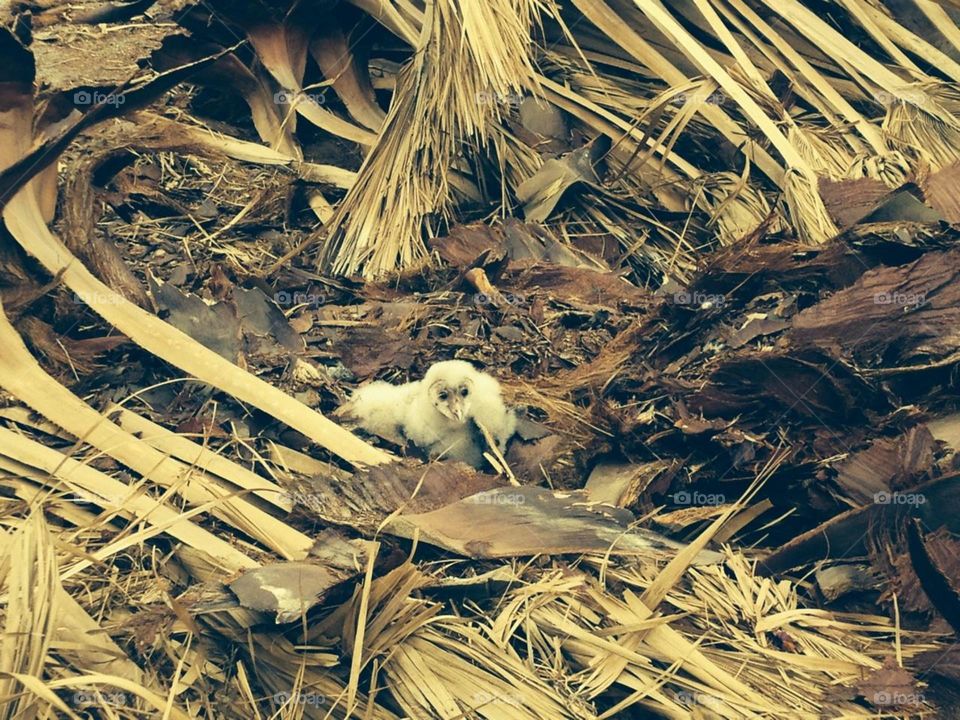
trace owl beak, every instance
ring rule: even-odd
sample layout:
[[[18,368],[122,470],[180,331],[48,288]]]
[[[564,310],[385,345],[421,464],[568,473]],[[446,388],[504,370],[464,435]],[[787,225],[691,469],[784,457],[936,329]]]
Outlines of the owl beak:
[[[463,422],[463,410],[462,406],[458,405],[453,408],[453,412],[458,422]]]

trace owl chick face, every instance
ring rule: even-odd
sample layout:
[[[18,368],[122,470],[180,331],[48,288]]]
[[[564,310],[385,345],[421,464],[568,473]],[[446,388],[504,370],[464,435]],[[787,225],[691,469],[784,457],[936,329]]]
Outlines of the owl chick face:
[[[458,382],[451,382],[444,380],[439,380],[430,385],[429,392],[431,403],[444,417],[461,424],[468,421],[473,390],[472,382],[468,379],[463,379]]]

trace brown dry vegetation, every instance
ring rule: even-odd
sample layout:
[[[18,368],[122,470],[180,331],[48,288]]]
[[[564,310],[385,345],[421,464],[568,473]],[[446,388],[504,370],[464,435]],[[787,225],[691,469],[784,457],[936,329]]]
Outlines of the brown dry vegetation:
[[[956,713],[960,626],[960,392],[960,234],[960,6],[952,0],[391,0],[34,2],[0,6],[0,718],[484,718],[488,719],[952,717]],[[486,472],[425,458],[386,439],[359,435],[335,413],[356,386],[376,378],[403,383],[448,358],[469,359],[497,377],[525,418],[505,457],[491,450]]]

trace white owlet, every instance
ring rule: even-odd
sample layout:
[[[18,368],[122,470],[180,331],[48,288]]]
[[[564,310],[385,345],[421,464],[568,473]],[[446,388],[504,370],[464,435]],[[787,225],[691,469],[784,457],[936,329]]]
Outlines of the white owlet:
[[[358,390],[343,411],[355,418],[361,428],[395,441],[405,438],[435,457],[462,461],[477,467],[482,467],[484,442],[478,426],[485,428],[503,453],[516,428],[516,416],[504,403],[498,381],[463,360],[442,361],[431,366],[422,380],[397,386],[377,381]]]

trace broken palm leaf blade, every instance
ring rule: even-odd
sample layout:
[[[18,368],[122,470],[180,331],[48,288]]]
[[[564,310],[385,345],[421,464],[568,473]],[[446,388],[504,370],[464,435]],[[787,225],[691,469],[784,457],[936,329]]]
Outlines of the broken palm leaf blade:
[[[0,463],[7,465],[7,457],[16,464],[15,468],[25,475],[33,468],[60,480],[64,488],[78,496],[116,510],[121,509],[150,519],[150,523],[197,549],[203,549],[219,568],[231,573],[243,568],[255,567],[256,563],[225,542],[147,496],[95,469],[26,438],[18,436],[6,429],[0,429],[0,448],[4,458]],[[202,577],[210,576],[210,571],[198,574]]]
[[[284,523],[207,477],[205,482],[198,482],[203,472],[170,458],[137,437],[124,431],[42,371],[4,315],[0,305],[0,335],[6,350],[0,358],[0,367],[3,371],[0,386],[44,416],[52,419],[79,440],[89,444],[121,462],[139,474],[173,490],[192,503],[202,504],[217,500],[213,512],[251,537],[256,538],[288,559],[302,558],[312,545],[311,539],[295,531]]]
[[[103,659],[89,647],[75,652],[77,663],[65,677],[40,679],[53,652],[61,652],[59,645],[69,646],[73,628],[62,625],[69,617],[99,633],[99,625],[65,593],[58,576],[58,559],[53,540],[41,514],[35,513],[17,529],[4,532],[4,542],[0,546],[0,582],[7,592],[4,608],[5,630],[8,639],[0,656],[0,684],[5,698],[0,707],[0,717],[13,719],[55,708],[71,718],[82,717],[70,707],[77,707],[77,692],[93,687],[86,704],[98,704],[96,687],[122,688],[125,705],[137,713],[141,703],[178,720],[187,720],[190,716],[181,708],[170,706],[164,696],[144,684],[144,678],[137,676],[136,669],[115,662],[112,667],[123,672],[123,676],[102,673]],[[53,691],[67,688],[75,692],[65,700]],[[119,649],[95,640],[101,651]],[[85,665],[92,672],[82,672]]]

